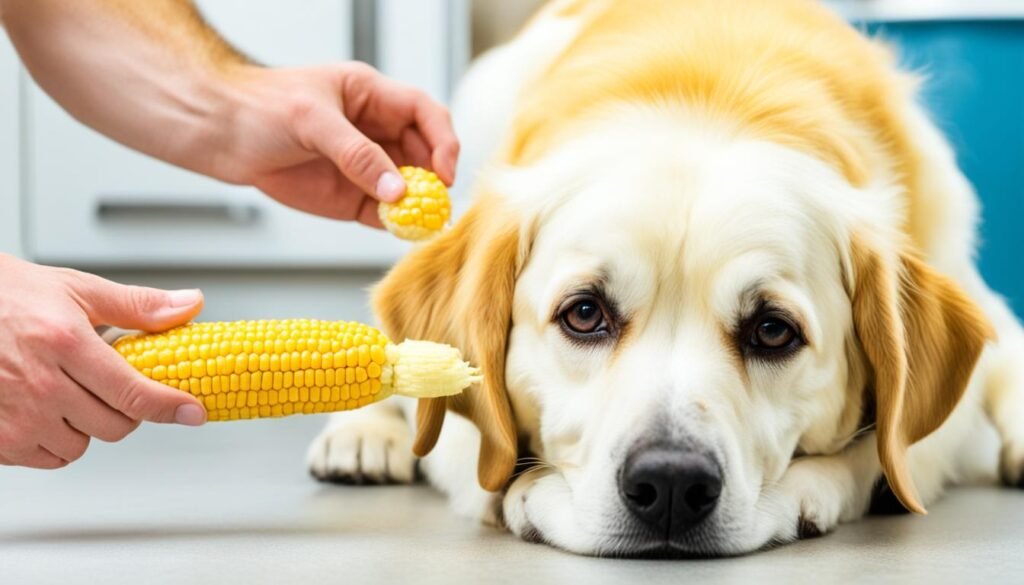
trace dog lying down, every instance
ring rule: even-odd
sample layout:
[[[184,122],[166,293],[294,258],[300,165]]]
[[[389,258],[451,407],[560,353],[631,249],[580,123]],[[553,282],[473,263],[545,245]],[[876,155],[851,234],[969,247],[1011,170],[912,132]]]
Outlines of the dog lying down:
[[[887,502],[922,514],[948,483],[994,480],[1020,486],[1024,464],[1024,332],[1004,302],[984,284],[973,262],[979,202],[957,166],[949,146],[914,98],[914,78],[896,69],[890,51],[865,38],[823,7],[805,0],[566,0],[547,5],[515,40],[483,57],[469,73],[456,103],[467,151],[492,160],[476,179],[474,204],[451,231],[407,255],[375,289],[374,310],[393,337],[426,338],[458,345],[485,371],[485,382],[456,399],[382,405],[336,416],[310,449],[310,471],[321,479],[362,482],[411,482],[419,452],[421,470],[460,513],[505,526],[521,538],[584,554],[618,556],[708,556],[737,554],[830,531]]]

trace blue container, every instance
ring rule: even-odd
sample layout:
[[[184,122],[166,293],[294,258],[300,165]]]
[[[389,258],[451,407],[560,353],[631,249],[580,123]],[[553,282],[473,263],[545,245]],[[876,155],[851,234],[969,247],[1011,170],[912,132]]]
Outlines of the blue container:
[[[953,143],[960,165],[979,193],[984,208],[981,230],[980,269],[989,285],[1007,298],[1018,315],[1024,317],[1024,163],[1024,19],[1013,20],[958,20],[861,23],[861,28],[870,34],[884,38],[898,46],[903,66],[925,73],[927,78],[922,97],[936,121]]]

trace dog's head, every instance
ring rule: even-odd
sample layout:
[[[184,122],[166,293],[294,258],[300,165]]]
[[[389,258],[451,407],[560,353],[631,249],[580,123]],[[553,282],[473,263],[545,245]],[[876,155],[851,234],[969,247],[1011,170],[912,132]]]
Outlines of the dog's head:
[[[876,431],[878,460],[894,492],[910,510],[922,510],[905,462],[908,447],[937,428],[957,404],[990,329],[978,311],[950,281],[930,269],[901,237],[897,194],[855,188],[823,162],[768,142],[721,140],[643,123],[642,119],[592,130],[528,167],[490,172],[475,205],[451,231],[412,253],[379,285],[374,308],[392,336],[427,338],[456,344],[485,371],[487,380],[446,405],[474,421],[481,432],[479,482],[496,491],[509,483],[522,444],[544,462],[515,481],[505,505],[506,518],[565,548],[590,553],[636,554],[655,551],[708,554],[744,551],[763,542],[778,502],[775,487],[795,455],[838,453],[866,430]],[[417,450],[425,454],[439,435],[446,408],[444,400],[420,404]]]

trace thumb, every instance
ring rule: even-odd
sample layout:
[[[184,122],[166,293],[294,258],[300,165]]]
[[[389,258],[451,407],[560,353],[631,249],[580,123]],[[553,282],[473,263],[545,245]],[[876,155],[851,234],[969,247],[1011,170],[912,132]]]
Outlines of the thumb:
[[[395,202],[404,194],[406,186],[394,163],[382,147],[365,136],[339,112],[324,113],[325,119],[318,124],[311,125],[313,134],[310,138],[310,142],[316,150],[333,162],[345,177],[365,193],[381,201]]]
[[[202,310],[204,299],[201,291],[194,289],[170,291],[144,287],[118,284],[93,275],[78,273],[71,284],[71,288],[79,304],[87,314],[93,326],[110,325],[127,329],[137,329],[145,331],[163,331],[188,322]]]

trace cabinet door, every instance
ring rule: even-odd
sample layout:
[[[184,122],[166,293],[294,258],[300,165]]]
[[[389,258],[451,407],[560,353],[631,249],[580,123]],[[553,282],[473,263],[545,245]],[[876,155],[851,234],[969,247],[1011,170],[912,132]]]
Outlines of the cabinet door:
[[[267,198],[254,189],[228,185],[161,163],[110,141],[73,120],[32,83],[28,82],[24,107],[29,139],[23,147],[28,175],[25,199],[29,212],[29,251],[35,259],[47,262],[91,266],[379,266],[390,264],[407,248],[388,234],[355,224],[325,220],[291,210]],[[351,0],[199,0],[206,18],[240,50],[261,62],[273,65],[324,63],[352,57],[352,9]]]

